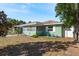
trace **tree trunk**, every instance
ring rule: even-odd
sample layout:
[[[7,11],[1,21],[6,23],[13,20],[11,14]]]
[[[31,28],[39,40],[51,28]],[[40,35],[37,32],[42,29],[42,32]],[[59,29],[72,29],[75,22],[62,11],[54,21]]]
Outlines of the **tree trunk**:
[[[78,39],[79,27],[79,12],[78,3],[76,3],[75,5],[75,9],[76,13],[75,11],[76,15],[76,21],[75,28],[76,40],[74,41],[78,42],[79,40]]]
[[[78,41],[78,31],[76,34],[76,41]]]
[[[74,27],[74,38],[77,43],[79,40],[78,35],[79,37],[79,24],[77,22]]]

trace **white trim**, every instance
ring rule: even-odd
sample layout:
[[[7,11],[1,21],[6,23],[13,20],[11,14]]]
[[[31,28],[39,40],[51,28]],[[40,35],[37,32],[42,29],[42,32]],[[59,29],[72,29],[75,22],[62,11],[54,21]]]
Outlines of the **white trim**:
[[[53,32],[55,32],[55,26],[53,26]]]

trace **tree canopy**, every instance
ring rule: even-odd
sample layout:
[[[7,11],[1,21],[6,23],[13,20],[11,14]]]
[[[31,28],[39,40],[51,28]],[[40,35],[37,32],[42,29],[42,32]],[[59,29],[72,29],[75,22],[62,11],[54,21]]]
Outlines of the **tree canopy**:
[[[18,20],[10,18],[7,18],[7,15],[3,12],[5,11],[0,11],[0,36],[6,36],[9,28],[10,28],[16,25],[24,24],[27,23],[21,20]]]
[[[77,40],[74,40],[77,42],[79,39],[78,40],[79,36],[79,4],[77,3],[58,3],[55,8],[56,13],[56,17],[59,16],[59,18],[60,18],[62,22],[64,22],[65,27],[69,27],[74,26],[74,33],[73,31],[74,35],[73,37]]]
[[[75,25],[76,21],[76,15],[75,4],[73,3],[58,3],[55,8],[56,13],[56,17],[59,17],[62,22],[64,22],[64,25],[67,27],[72,27],[70,26]]]
[[[7,22],[10,27],[13,26],[23,24],[27,23],[21,20],[14,19],[10,18],[7,18]]]

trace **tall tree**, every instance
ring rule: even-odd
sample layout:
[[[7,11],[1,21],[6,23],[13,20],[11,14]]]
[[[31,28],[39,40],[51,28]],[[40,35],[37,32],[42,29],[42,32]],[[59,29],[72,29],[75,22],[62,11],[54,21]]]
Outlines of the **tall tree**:
[[[25,22],[21,20],[20,21],[15,19],[9,18],[7,18],[7,15],[3,12],[5,11],[0,11],[0,36],[6,36],[9,28],[10,28],[16,25],[25,24]]]
[[[77,36],[76,36],[76,39],[78,41],[78,32],[79,32],[79,27],[78,27],[79,26],[79,21],[78,21],[79,15],[77,16],[77,14],[79,14],[79,12],[77,12],[77,10],[75,8],[76,7],[76,4],[73,3],[58,3],[55,8],[55,11],[56,11],[56,17],[59,17],[63,23],[64,22],[65,27],[71,27],[71,26],[74,26],[75,29],[74,32]],[[79,4],[77,4],[78,6],[77,9],[78,9],[78,11],[79,11],[79,9],[78,8],[79,8]],[[78,18],[77,17],[78,17]]]
[[[5,11],[0,11],[0,36],[5,36],[7,33],[7,24],[6,26],[7,22],[7,15],[3,12]]]

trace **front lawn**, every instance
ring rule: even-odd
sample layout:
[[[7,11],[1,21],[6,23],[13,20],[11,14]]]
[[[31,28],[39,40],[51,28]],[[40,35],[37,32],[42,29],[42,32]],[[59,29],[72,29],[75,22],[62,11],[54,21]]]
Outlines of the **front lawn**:
[[[73,42],[73,39],[71,38],[58,38],[44,37],[45,36],[41,37],[43,36],[36,38],[25,36],[18,35],[20,36],[18,36],[8,37],[0,38],[0,55],[8,55],[12,56],[15,55],[13,56],[20,55],[35,56],[41,56],[45,55],[49,56],[53,55],[52,56],[54,55],[79,55],[79,52],[76,53],[78,54],[75,54],[75,52],[72,54],[73,53],[70,54],[71,50],[70,51],[71,48],[75,49],[75,48],[72,47],[76,46]],[[77,47],[76,50],[79,50],[79,48]]]
[[[14,45],[22,43],[35,42],[45,42],[45,41],[49,42],[50,41],[54,42],[55,41],[59,41],[64,42],[74,40],[71,38],[55,38],[43,36],[41,36],[37,38],[29,37],[30,36],[25,36],[17,35],[19,36],[15,36],[5,37],[0,37],[0,46],[1,46]]]

